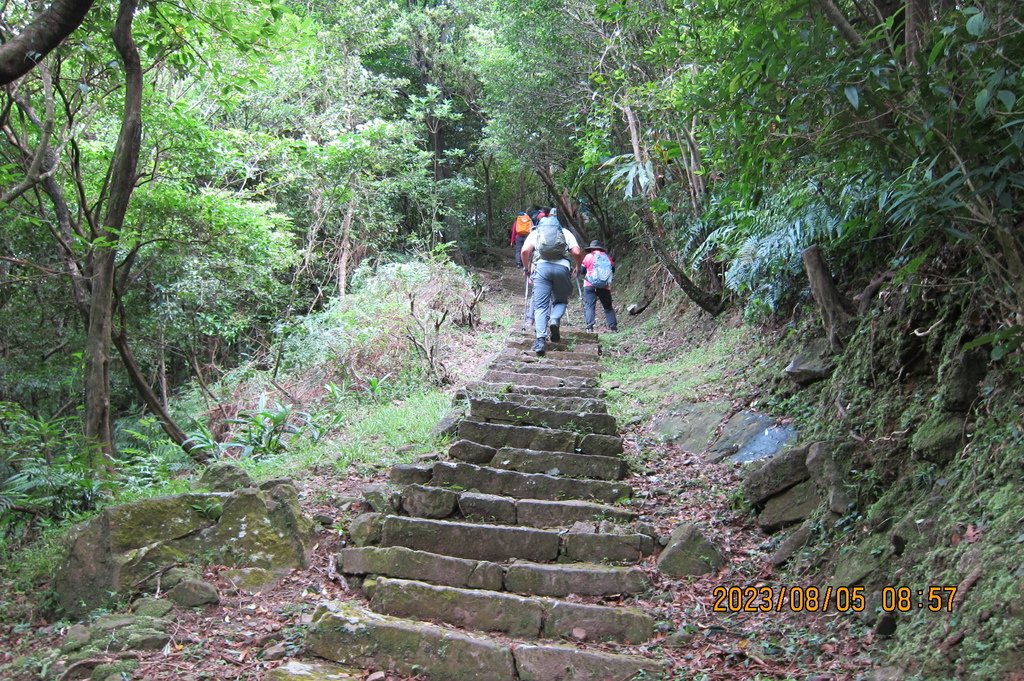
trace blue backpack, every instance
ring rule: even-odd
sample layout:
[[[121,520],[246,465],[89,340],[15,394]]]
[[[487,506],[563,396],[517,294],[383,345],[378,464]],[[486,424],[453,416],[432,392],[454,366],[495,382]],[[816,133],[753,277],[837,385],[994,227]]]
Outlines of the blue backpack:
[[[586,280],[593,288],[609,288],[612,282],[613,277],[612,264],[607,254],[603,252],[596,252],[587,273]]]

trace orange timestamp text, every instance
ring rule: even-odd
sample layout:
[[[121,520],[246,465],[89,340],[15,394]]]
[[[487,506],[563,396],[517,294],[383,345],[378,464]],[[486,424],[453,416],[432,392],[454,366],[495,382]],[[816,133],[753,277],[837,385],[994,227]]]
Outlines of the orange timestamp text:
[[[822,612],[832,610],[842,612],[864,612],[866,605],[865,590],[862,586],[848,587],[784,586],[780,587],[764,586],[730,587],[719,586],[714,588],[712,594],[715,600],[713,608],[714,612]]]

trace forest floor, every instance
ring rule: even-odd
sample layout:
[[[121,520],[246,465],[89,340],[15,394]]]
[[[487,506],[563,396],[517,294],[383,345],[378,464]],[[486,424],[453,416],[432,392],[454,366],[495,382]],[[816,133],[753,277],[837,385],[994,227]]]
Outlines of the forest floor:
[[[728,562],[716,573],[684,580],[666,578],[657,571],[652,557],[641,566],[650,573],[654,587],[642,601],[630,600],[656,614],[659,633],[643,650],[671,658],[677,679],[738,680],[763,679],[842,680],[862,678],[871,667],[870,652],[874,643],[871,632],[853,613],[781,612],[716,612],[721,588],[810,586],[813,574],[795,578],[773,569],[766,559],[773,547],[749,513],[736,507],[739,478],[734,467],[708,464],[700,454],[660,443],[648,429],[653,413],[646,413],[622,425],[628,456],[641,463],[628,482],[637,490],[638,510],[666,536],[680,522],[695,522],[722,551]],[[387,471],[352,468],[344,475],[327,463],[295,478],[305,512],[334,518],[332,527],[321,530],[308,569],[291,571],[271,587],[255,595],[234,589],[219,566],[206,567],[202,576],[220,589],[221,603],[200,609],[176,611],[171,642],[161,650],[130,653],[140,664],[130,678],[154,680],[258,679],[287,659],[302,656],[304,628],[318,602],[362,598],[335,571],[333,554],[344,544],[347,522],[365,508],[346,497],[359,497],[363,486],[385,480]],[[0,626],[0,673],[15,657],[42,656],[60,645],[67,622],[40,622]],[[609,362],[626,353],[643,362],[646,355],[663,357],[667,348],[682,347],[694,336],[683,326],[677,329],[660,328],[656,342],[634,331],[625,342],[617,342]],[[479,272],[490,289],[487,309],[523,308],[522,277],[514,267]],[[468,381],[482,373],[488,354],[459,358],[457,375]],[[641,322],[622,314],[620,336]],[[582,315],[574,299],[569,321],[578,326]],[[51,673],[48,678],[77,678],[67,672]],[[703,388],[712,394],[716,387],[710,383]],[[387,681],[405,678],[386,674]],[[725,374],[723,383],[736,380]],[[379,673],[372,681],[384,681]]]

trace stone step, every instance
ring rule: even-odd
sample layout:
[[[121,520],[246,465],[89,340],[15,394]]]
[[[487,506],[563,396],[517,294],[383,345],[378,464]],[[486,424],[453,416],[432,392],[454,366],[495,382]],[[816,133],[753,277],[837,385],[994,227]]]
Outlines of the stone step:
[[[410,676],[423,674],[432,681],[519,681],[513,655],[508,645],[486,637],[470,635],[433,625],[381,615],[347,603],[335,603],[317,610],[305,638],[306,648],[317,656],[346,665],[354,665],[362,668],[391,670]]]
[[[474,560],[498,562],[520,559],[535,562],[551,562],[556,561],[629,563],[638,562],[645,555],[653,552],[654,542],[651,537],[641,534],[616,534],[575,532],[561,533],[557,531],[511,526],[480,524],[389,515],[383,519],[380,545],[384,547],[396,546]]]
[[[593,357],[601,355],[599,347],[596,343],[589,343],[569,342],[561,341],[556,343],[549,340],[546,344],[546,349],[547,353],[558,353],[565,352]],[[530,351],[535,340],[532,338],[524,340],[511,341],[505,346],[510,349]]]
[[[538,362],[516,361],[502,359],[496,361],[489,366],[489,371],[495,371],[548,376],[552,376],[565,379],[574,378],[581,380],[591,381],[596,387],[596,380],[602,371],[599,366],[591,368],[587,367],[565,366],[548,362]]]
[[[399,617],[438,621],[467,629],[486,632],[499,632],[520,638],[574,638],[590,641],[611,641],[628,644],[638,644],[648,640],[653,634],[654,620],[640,609],[578,604],[544,598],[530,598],[507,593],[432,585],[420,582],[385,578],[378,580],[373,589],[370,608],[377,613]]]
[[[575,430],[579,432],[603,434],[614,434],[618,431],[615,418],[609,414],[566,411],[559,411],[537,407],[528,407],[511,402],[493,399],[470,398],[470,416],[478,420],[503,422],[559,429]]]
[[[386,516],[383,521],[380,546],[398,546],[456,557],[476,560],[500,562],[516,558],[539,562],[551,562],[558,559],[561,549],[561,538],[558,532],[529,528],[422,519],[399,516]]]
[[[503,589],[503,570],[501,566],[492,562],[459,558],[397,546],[385,547],[354,547],[341,549],[336,559],[340,573],[352,575],[381,575],[398,578],[424,581],[440,585],[499,591]]]
[[[632,496],[632,488],[624,483],[600,480],[562,478],[543,474],[525,473],[461,463],[437,462],[434,466],[434,472],[431,482],[432,486],[456,487],[462,490],[475,490],[483,493],[525,499],[564,500],[568,499],[591,500],[607,503],[613,503]]]
[[[530,499],[518,499],[515,504],[516,517],[515,524],[531,527],[545,528],[570,526],[575,523],[602,520],[625,522],[634,521],[638,517],[637,513],[617,507],[585,501],[573,500],[557,501]]]
[[[559,343],[568,344],[598,344],[598,334],[590,332],[561,329],[560,334],[561,339]],[[532,327],[519,333],[520,337],[531,340],[535,338],[535,332]],[[515,335],[514,333],[511,340],[515,341]]]
[[[540,564],[517,560],[505,570],[505,590],[514,593],[558,597],[573,595],[606,597],[622,594],[642,593],[650,589],[650,579],[640,568],[579,563],[567,564]]]
[[[492,364],[503,363],[521,363],[527,365],[547,365],[560,368],[577,368],[592,371],[598,374],[601,372],[602,366],[597,356],[563,352],[545,352],[544,356],[539,356],[529,351],[509,350],[504,350],[494,357]]]
[[[505,525],[517,525],[539,528],[569,527],[576,523],[603,520],[626,522],[635,520],[637,513],[613,506],[583,501],[554,501],[530,499],[516,499],[511,497],[473,492],[455,492],[446,488],[413,484],[403,488],[400,494],[400,505],[402,513],[414,517],[433,519],[443,519],[458,515],[469,521]]]
[[[542,397],[572,397],[603,400],[606,396],[604,390],[597,388],[544,387],[517,385],[510,383],[495,383],[479,381],[469,383],[465,391],[468,399],[468,394],[473,394],[492,397],[498,395],[516,395]]]
[[[459,424],[459,438],[498,449],[505,446],[542,451],[555,451],[570,452],[575,450],[578,437],[576,433],[562,430],[529,426],[488,423],[479,420],[465,419]]]
[[[449,457],[464,462],[476,464],[485,464],[489,463],[497,452],[496,448],[465,439],[460,439],[452,444],[449,448],[448,453]]]
[[[484,381],[515,384],[516,385],[538,387],[552,387],[597,388],[597,380],[593,378],[581,378],[562,375],[545,375],[541,373],[521,373],[514,369],[489,369],[483,376]]]
[[[493,562],[459,558],[401,547],[354,547],[341,549],[336,557],[339,572],[348,575],[374,575],[426,582],[444,586],[510,592],[528,595],[559,597],[574,595],[601,597],[645,592],[651,586],[647,576],[640,568],[579,563],[551,564],[516,561],[505,569]]]
[[[529,407],[542,408],[563,411],[594,413],[607,413],[607,405],[603,397],[593,397],[579,394],[578,390],[584,390],[592,394],[597,391],[593,389],[570,389],[560,388],[544,390],[567,391],[564,395],[522,393],[509,389],[505,386],[495,385],[494,389],[474,390],[467,391],[466,400],[478,399],[506,401]],[[531,390],[530,386],[525,390]]]
[[[630,681],[640,676],[645,680],[662,679],[667,671],[667,664],[644,657],[585,650],[567,646],[518,645],[513,649],[519,681]]]
[[[597,456],[573,453],[546,452],[506,447],[498,450],[490,462],[491,467],[527,473],[543,473],[551,475],[602,480],[623,480],[627,474],[626,462],[620,457]]]
[[[588,434],[580,437],[575,432],[546,428],[489,423],[471,419],[466,419],[459,423],[459,437],[471,442],[495,448],[510,447],[540,451],[561,451],[568,452],[577,451],[581,453],[602,456],[616,456],[623,453],[623,441],[618,435]]]

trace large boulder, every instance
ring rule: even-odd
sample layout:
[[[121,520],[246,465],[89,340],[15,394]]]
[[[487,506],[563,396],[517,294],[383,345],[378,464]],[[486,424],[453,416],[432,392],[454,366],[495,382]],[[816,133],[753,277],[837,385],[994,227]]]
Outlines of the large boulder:
[[[764,464],[747,475],[742,484],[744,494],[751,505],[759,508],[771,497],[809,478],[806,462],[809,446],[791,449],[772,457]]]
[[[266,490],[245,488],[229,493],[189,494],[141,500],[133,503],[108,508],[75,528],[69,536],[69,548],[54,581],[60,607],[69,615],[82,615],[106,603],[114,595],[134,589],[167,565],[204,559],[232,566],[280,569],[307,566],[313,538],[313,523],[301,513],[295,488],[289,484],[278,484]]]
[[[798,385],[807,386],[827,378],[835,367],[830,344],[826,338],[819,338],[809,343],[804,347],[800,349],[783,372]]]
[[[651,426],[662,440],[679,445],[684,450],[700,453],[705,450],[722,421],[731,412],[731,404],[725,400],[706,402],[672,404],[672,413],[655,421]]]
[[[964,446],[964,416],[939,412],[931,416],[916,430],[911,440],[911,448],[920,458],[940,465],[944,465],[950,462]]]

